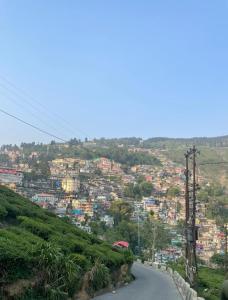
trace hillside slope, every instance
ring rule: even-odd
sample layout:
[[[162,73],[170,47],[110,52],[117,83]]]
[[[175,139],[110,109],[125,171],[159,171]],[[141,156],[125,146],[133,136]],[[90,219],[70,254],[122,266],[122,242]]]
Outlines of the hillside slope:
[[[198,150],[200,151],[200,155],[197,157],[198,169],[199,167],[198,173],[204,176],[207,180],[211,182],[215,182],[223,186],[227,186],[228,182],[228,147],[210,147],[198,146]],[[184,165],[185,161],[184,160],[184,154],[188,148],[186,148],[182,147],[173,149],[173,148],[166,150],[166,154],[168,158],[169,158],[175,162],[180,163]]]
[[[154,149],[162,150],[163,154],[173,161],[180,164],[185,165],[185,157],[184,155],[188,149],[195,145],[200,152],[197,158],[197,162],[199,169],[199,174],[203,175],[207,180],[211,182],[215,182],[224,186],[227,186],[228,182],[228,136],[221,136],[223,137],[205,138],[191,138],[187,139],[163,138],[154,138],[144,141],[143,146]]]
[[[121,253],[112,250],[111,246],[91,235],[85,233],[74,226],[50,213],[38,207],[28,200],[6,188],[0,186],[0,299],[77,299],[76,294],[80,291],[87,277],[87,292],[90,296],[96,291],[108,286],[116,278],[112,278],[112,274],[118,271],[123,264],[132,264],[132,255],[128,252]]]

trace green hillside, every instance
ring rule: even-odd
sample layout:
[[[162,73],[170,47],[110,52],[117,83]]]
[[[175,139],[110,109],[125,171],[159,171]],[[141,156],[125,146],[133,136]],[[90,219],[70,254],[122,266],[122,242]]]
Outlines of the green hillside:
[[[228,184],[228,147],[217,147],[201,146],[197,146],[197,148],[200,152],[200,154],[197,158],[198,173],[204,176],[208,181],[212,182],[216,182],[224,186]],[[170,147],[164,152],[167,156],[169,158],[175,162],[180,163],[184,165],[185,161],[184,154],[188,148],[182,145],[178,147]]]
[[[162,137],[152,138],[148,139],[143,142],[143,145],[149,147],[164,147],[172,145],[174,146],[181,145],[187,146],[192,146],[193,144],[197,146],[218,147],[228,147],[228,135],[224,136],[212,137],[203,137],[183,138],[170,138]]]
[[[112,275],[114,271],[116,272],[124,263],[132,264],[132,255],[128,252],[118,252],[112,250],[111,246],[102,241],[98,240],[95,236],[87,234],[72,225],[66,220],[61,219],[35,205],[27,199],[26,199],[6,188],[0,186],[0,299],[76,299],[75,295],[81,288],[85,277],[87,278],[88,284],[88,294],[92,294],[96,291],[108,286],[113,280]]]
[[[199,169],[199,174],[203,175],[208,181],[212,182],[216,182],[226,187],[228,183],[228,136],[217,137],[209,138],[205,137],[199,138],[191,138],[187,139],[181,138],[155,138],[149,139],[144,141],[143,146],[149,148],[162,150],[165,155],[170,159],[175,162],[185,165],[185,159],[184,155],[189,148],[195,145],[200,152],[200,154],[197,158],[198,165]]]

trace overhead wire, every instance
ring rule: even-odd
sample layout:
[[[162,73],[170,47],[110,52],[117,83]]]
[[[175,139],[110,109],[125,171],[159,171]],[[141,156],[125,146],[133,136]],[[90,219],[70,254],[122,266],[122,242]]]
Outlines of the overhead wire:
[[[200,165],[215,165],[224,164],[228,164],[228,161],[222,161],[218,162],[204,162],[197,164]]]
[[[62,124],[61,126],[67,128],[67,130],[74,134],[75,136],[75,131],[71,128],[73,128],[72,124],[71,124],[62,117],[62,115],[58,114],[54,111],[51,111],[41,103],[34,97],[29,94],[29,93],[17,86],[9,80],[2,75],[0,73],[0,79],[8,85],[4,87],[9,90],[9,86],[11,90],[17,97],[23,98],[24,102],[25,101],[36,110],[42,109],[43,113],[47,115],[52,118],[56,123],[56,117],[58,121],[58,124],[60,120]],[[82,134],[85,137],[90,137],[85,131],[74,127],[77,132]]]
[[[40,122],[43,122],[43,118],[44,118],[46,114],[46,117],[49,119],[48,126],[53,128],[53,127],[50,123],[50,117],[53,117],[48,113],[48,109],[45,110],[45,109],[40,110],[40,108],[29,101],[25,98],[20,95],[17,91],[13,90],[7,86],[4,86],[0,81],[0,87],[5,88],[3,89],[10,93],[11,97],[10,101],[16,102],[21,104],[20,105],[21,107],[24,106],[28,111],[30,108],[30,111],[34,112],[39,115],[39,118],[36,114],[36,119],[39,119]],[[60,123],[55,120],[55,124],[59,124]],[[13,100],[12,98],[12,94],[14,98]],[[60,130],[58,129],[57,129],[58,132]],[[17,100],[15,101],[15,97]],[[33,113],[32,113],[33,115],[35,114]],[[40,117],[41,115],[42,117],[42,118]],[[56,129],[54,130],[56,131]],[[9,96],[8,97],[9,99]]]
[[[26,121],[6,111],[0,108],[0,112],[1,112],[6,115],[11,117],[12,118],[13,118],[24,124],[33,128],[34,129],[35,129],[40,132],[47,135],[60,141],[66,143],[67,141],[45,130],[41,129],[41,128]]]
[[[44,124],[49,127],[56,132],[60,132],[58,128],[53,126],[54,125],[50,124],[44,119],[38,116],[32,111],[28,108],[30,107],[26,105],[24,105],[23,101],[22,103],[20,102],[11,95],[9,95],[0,90],[0,96],[1,94],[4,98],[2,99],[6,99],[8,100],[12,103],[14,104],[20,109],[26,110],[29,114],[30,117],[30,115],[38,121],[43,123]],[[1,87],[1,82],[0,85]]]

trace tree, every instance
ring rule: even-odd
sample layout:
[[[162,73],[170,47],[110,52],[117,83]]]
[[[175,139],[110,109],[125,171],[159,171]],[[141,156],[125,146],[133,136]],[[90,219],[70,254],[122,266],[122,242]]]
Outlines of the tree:
[[[177,214],[178,213],[180,213],[182,206],[180,202],[178,201],[176,205]]]
[[[93,154],[97,157],[105,157],[111,160],[113,160],[127,166],[142,165],[161,165],[161,162],[155,157],[149,154],[143,153],[141,153],[129,152],[127,147],[120,148],[116,146],[112,146],[114,147],[109,147],[101,148],[101,147],[93,149]]]
[[[10,157],[6,154],[2,153],[1,155],[0,153],[0,163],[9,163],[10,161]]]
[[[167,196],[171,198],[175,198],[180,195],[181,192],[179,187],[178,187],[172,186],[174,187],[170,187],[167,192]]]
[[[135,198],[134,189],[134,184],[132,183],[130,183],[125,187],[124,192],[124,196],[130,198]]]
[[[171,238],[169,230],[165,229],[164,225],[161,223],[155,220],[150,216],[145,222],[143,225],[142,232],[142,238],[144,246],[144,248],[148,250],[149,252],[149,258],[153,261],[154,259],[155,251],[163,249],[169,245],[171,241]]]
[[[215,254],[211,257],[210,261],[215,264],[219,266],[220,267],[224,267],[225,263],[225,255],[221,254]]]
[[[178,233],[183,234],[185,229],[185,221],[183,220],[179,220],[178,219],[176,228]]]
[[[69,143],[70,146],[77,146],[81,144],[80,140],[76,139],[78,138],[74,138],[70,140]]]
[[[85,212],[84,218],[85,226],[87,224],[90,218],[88,214],[86,213]]]
[[[140,174],[137,178],[137,183],[139,184],[145,181],[145,176],[141,175]]]
[[[225,190],[224,187],[218,184],[213,183],[215,184],[213,184],[208,187],[207,186],[205,190],[208,192],[209,196],[216,197],[224,195]]]
[[[197,199],[201,202],[208,202],[209,198],[209,196],[208,191],[207,191],[203,189],[201,190],[197,193]]]
[[[120,222],[124,220],[129,221],[133,211],[133,208],[131,204],[121,199],[117,200],[112,202],[109,212],[113,216],[114,220],[114,225],[117,226]]]
[[[137,252],[138,238],[138,227],[136,223],[125,221],[127,220],[124,220],[120,222],[116,227],[109,229],[105,232],[105,236],[106,240],[112,243],[119,240],[123,240],[128,242],[133,252],[135,253]]]
[[[124,191],[124,195],[127,197],[132,198],[136,198],[134,199],[138,200],[142,199],[142,197],[147,197],[151,196],[153,190],[153,186],[152,183],[150,183],[144,180],[145,181],[140,181],[140,182],[135,184],[131,183],[127,185]]]
[[[102,171],[100,169],[96,168],[94,172],[95,175],[100,176],[102,175]]]
[[[93,221],[89,223],[90,228],[91,226],[92,233],[96,235],[96,236],[100,236],[104,235],[105,231],[106,233],[107,227],[104,221],[98,222]]]
[[[153,188],[153,184],[149,182],[143,181],[140,185],[141,195],[145,197],[147,197],[151,196],[151,195]]]

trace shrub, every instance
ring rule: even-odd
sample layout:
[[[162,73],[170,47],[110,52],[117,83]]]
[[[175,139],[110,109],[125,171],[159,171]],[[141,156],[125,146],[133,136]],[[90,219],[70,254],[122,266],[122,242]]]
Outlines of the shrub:
[[[56,292],[57,294],[62,293],[68,293],[71,297],[79,286],[80,278],[79,269],[72,259],[68,256],[64,256],[61,252],[59,248],[55,247],[52,243],[41,244],[36,253],[37,262],[39,267],[42,271],[43,277],[43,284],[48,287],[48,293],[52,292],[52,293]]]
[[[211,258],[210,260],[211,262],[216,264],[221,267],[225,266],[225,254],[214,254]]]
[[[31,273],[32,265],[31,248],[26,245],[22,243],[19,243],[15,240],[10,237],[5,236],[1,235],[0,238],[0,282],[3,281],[9,282],[18,278],[28,277],[26,275]]]
[[[91,285],[93,291],[104,287],[108,285],[110,281],[109,269],[115,269],[125,263],[131,261],[130,255],[117,251],[113,251],[110,245],[104,242],[99,240],[94,236],[90,235],[35,205],[26,199],[5,188],[0,187],[0,218],[7,226],[0,230],[0,292],[5,284],[20,279],[35,277],[40,279],[38,285],[32,289],[28,289],[21,299],[63,299],[71,297],[79,289],[81,282],[80,275],[89,270],[93,266],[91,270]]]
[[[108,257],[106,257],[104,253],[102,253],[97,245],[90,245],[92,246],[87,246],[83,252],[83,255],[87,256],[93,264],[94,263],[98,260],[102,262],[102,263],[106,263],[108,259]]]
[[[83,270],[81,271],[86,271],[88,270],[90,265],[88,260],[87,259],[84,255],[73,253],[75,254],[71,254],[70,257],[71,260]]]
[[[17,219],[21,222],[21,226],[28,230],[32,233],[36,235],[37,235],[45,240],[48,240],[52,232],[52,231],[49,226],[40,221],[31,219],[31,218],[23,216],[19,216]]]
[[[107,267],[98,260],[95,263],[95,264],[90,273],[90,280],[91,286],[94,291],[97,291],[106,287],[110,284],[111,281],[109,271]]]
[[[130,251],[125,251],[121,253],[124,254],[125,263],[130,264],[132,264],[134,260],[134,256],[132,252]]]
[[[39,216],[40,218],[45,216],[45,213],[37,206],[31,202],[30,202],[21,196],[8,189],[4,187],[0,187],[0,192],[1,206],[4,207],[7,212],[7,217],[11,218],[15,218],[20,215],[24,215],[34,217]]]
[[[78,238],[71,234],[62,235],[58,234],[53,234],[49,240],[49,241],[57,245],[65,252],[63,253],[69,254],[73,252],[82,253],[87,246],[88,244],[83,240],[80,237]]]
[[[7,215],[7,211],[5,207],[1,205],[0,206],[0,220],[3,220],[6,215]]]
[[[201,267],[199,271],[199,276],[198,281],[199,279],[199,294],[207,300],[218,300],[221,292],[221,288],[224,278],[224,272],[220,270],[216,270],[205,267]]]
[[[218,300],[221,292],[221,286],[224,279],[224,271],[217,269],[213,269],[206,267],[201,266],[200,268],[199,266],[198,279],[198,294],[206,300]],[[176,263],[169,263],[170,266],[175,270],[184,278],[185,276],[185,268],[183,259],[181,259]]]
[[[33,248],[31,247],[38,244],[36,243],[40,243],[43,242],[43,239],[42,239],[38,236],[30,232],[25,230],[24,228],[16,227],[12,226],[12,227],[5,229],[0,230],[0,233],[2,237],[10,238],[12,240],[17,242],[19,246],[21,244],[27,246],[25,247]]]
[[[0,260],[1,262],[6,261],[6,262],[10,260],[14,261],[19,260],[24,260],[28,261],[29,259],[28,253],[31,248],[26,245],[27,244],[19,243],[17,242],[19,241],[13,238],[12,237],[10,233],[9,234],[7,232],[1,231],[0,242]]]

